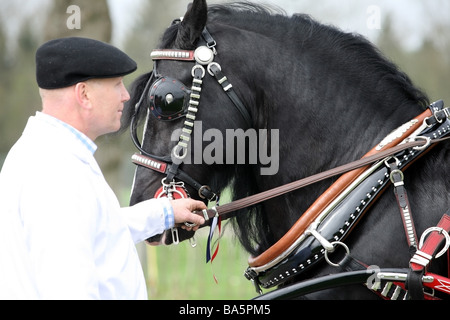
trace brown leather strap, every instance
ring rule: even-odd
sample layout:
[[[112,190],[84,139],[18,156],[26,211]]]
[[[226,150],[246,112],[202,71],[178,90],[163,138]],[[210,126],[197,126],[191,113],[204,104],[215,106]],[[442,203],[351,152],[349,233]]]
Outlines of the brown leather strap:
[[[388,147],[403,140],[399,138],[387,145],[378,152],[374,148],[361,159],[332,169],[301,179],[282,186],[278,187],[241,199],[220,206],[206,211],[209,218],[213,218],[216,214],[221,215],[225,215],[234,211],[254,205],[259,203],[307,186],[320,181],[369,165],[377,161],[393,155],[403,150],[410,148],[423,146],[425,141],[415,141],[403,144],[399,146],[388,148]],[[430,116],[431,112],[427,111],[417,118],[424,118]],[[406,134],[411,134],[416,127],[407,130]],[[195,213],[203,216],[203,212],[197,211]],[[420,124],[424,121],[423,120],[419,120]],[[363,169],[358,170],[363,172]]]
[[[423,146],[425,142],[421,140],[410,142],[394,147],[390,148],[384,151],[338,167],[298,180],[282,186],[278,187],[250,196],[206,210],[207,218],[212,218],[218,215],[222,216],[235,211],[255,205],[262,202],[302,188],[320,181],[345,173],[352,173],[353,171],[357,173],[363,172],[366,166],[385,158],[394,155],[399,152],[406,149]],[[203,216],[205,215],[202,211],[195,211],[196,214]],[[344,179],[335,182],[334,184],[343,182]],[[333,185],[339,192],[343,190]],[[351,183],[354,180],[351,180],[347,185]]]
[[[345,173],[352,173],[348,171],[362,172],[366,168],[361,168],[377,161],[393,155],[403,150],[415,147],[419,147],[424,145],[425,141],[413,141],[386,150],[377,154],[334,168],[290,183],[282,186],[278,187],[222,205],[213,209],[208,209],[207,214],[210,219],[217,215],[224,215],[240,209],[249,207],[262,202],[299,189],[323,180]],[[193,212],[199,215],[205,215],[200,211]],[[343,182],[338,180],[336,183]],[[338,191],[342,190],[337,187]]]

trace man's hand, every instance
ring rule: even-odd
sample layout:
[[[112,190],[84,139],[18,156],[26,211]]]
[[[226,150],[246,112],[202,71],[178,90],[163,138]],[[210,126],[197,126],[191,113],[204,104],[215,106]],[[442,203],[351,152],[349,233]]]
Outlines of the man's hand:
[[[178,199],[176,200],[171,200],[171,203],[174,213],[175,224],[181,224],[182,228],[188,231],[194,231],[198,230],[199,226],[203,225],[205,223],[205,219],[203,217],[191,212],[195,211],[199,211],[207,209],[206,205],[201,201],[190,199]],[[197,225],[193,227],[189,227],[184,224],[186,222]]]

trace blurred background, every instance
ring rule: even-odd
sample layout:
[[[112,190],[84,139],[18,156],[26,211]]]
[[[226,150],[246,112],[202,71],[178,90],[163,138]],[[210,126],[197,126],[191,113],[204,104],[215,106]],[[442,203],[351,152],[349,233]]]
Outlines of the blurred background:
[[[28,118],[41,108],[35,77],[34,55],[36,50],[43,42],[57,37],[74,36],[88,37],[108,42],[122,49],[138,62],[139,67],[137,72],[125,79],[128,86],[136,76],[152,69],[150,51],[156,47],[159,37],[174,18],[182,17],[190,0],[24,0],[1,0],[0,23],[0,168],[9,150],[21,134]],[[345,31],[361,33],[373,42],[408,74],[418,86],[425,90],[432,101],[442,99],[450,104],[450,0],[395,0],[266,0],[257,2],[280,7],[289,15],[296,13],[307,13],[323,23],[334,25]],[[244,278],[243,273],[247,265],[247,257],[233,237],[232,231],[225,228],[225,235],[220,241],[219,255],[212,265],[205,263],[206,237],[205,230],[197,236],[197,247],[191,248],[187,242],[175,247],[151,247],[141,243],[138,247],[147,279],[150,299],[249,299],[256,295],[252,284]],[[129,158],[135,151],[128,134],[103,137],[96,142],[99,146],[96,157],[109,183],[118,196],[123,206],[127,205],[134,173],[134,167]],[[223,3],[228,1],[212,0],[208,3]],[[219,283],[213,280],[215,275]]]

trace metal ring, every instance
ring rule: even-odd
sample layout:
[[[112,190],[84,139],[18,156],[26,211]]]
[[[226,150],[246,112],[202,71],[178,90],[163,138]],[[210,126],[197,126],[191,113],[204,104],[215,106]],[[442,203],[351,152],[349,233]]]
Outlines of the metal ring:
[[[200,69],[202,70],[202,74],[201,79],[203,79],[206,74],[206,72],[203,66],[202,66],[198,64],[196,64],[192,69],[191,73],[192,77],[196,78],[195,77],[195,71],[196,69]]]
[[[211,69],[212,64],[213,65],[215,66],[220,70],[218,71],[222,71],[221,67],[217,62],[213,62],[209,64],[208,63],[207,69],[208,73],[212,76],[214,77],[215,75]]]
[[[205,191],[205,189],[209,191],[210,192],[211,192],[211,188],[209,186],[205,185],[204,185],[200,187],[198,191],[198,194],[201,199],[206,199],[206,198],[202,193],[204,189]],[[212,201],[209,199],[208,199],[208,200]]]
[[[443,234],[446,240],[446,243],[443,249],[437,254],[436,254],[435,258],[439,258],[441,256],[446,253],[450,246],[450,236],[447,231],[442,228],[438,227],[430,227],[424,231],[420,239],[419,245],[419,249],[421,249],[424,243],[425,237],[428,233],[430,233],[434,231],[438,232],[441,234]]]
[[[167,177],[165,177],[161,180],[161,184],[165,187],[171,186],[170,185],[170,183],[166,183]]]
[[[198,225],[194,223],[184,222],[184,225],[190,228],[192,228]]]
[[[395,160],[395,164],[398,168],[401,164],[401,163],[399,159],[395,156],[391,156],[393,157],[388,157],[388,158],[384,160],[384,163],[387,168],[391,168],[390,167],[389,161],[394,160]]]
[[[345,243],[338,241],[337,241],[330,243],[333,245],[339,245],[343,246],[347,253],[348,256],[350,253],[350,251],[348,247]],[[331,262],[328,257],[328,251],[326,250],[324,254],[325,259],[329,265],[336,267],[338,267],[341,265]]]
[[[394,184],[396,183],[394,179],[394,174],[399,174],[402,182],[403,180],[404,182],[404,174],[401,170],[397,169],[395,169],[391,171],[390,176],[390,181]]]
[[[427,148],[431,143],[431,138],[429,137],[422,136],[418,136],[413,139],[417,140],[421,139],[426,141],[426,143],[422,146],[418,146],[412,148],[415,150],[423,150]]]
[[[187,156],[187,152],[188,148],[181,146],[178,143],[173,149],[172,156],[179,160],[185,160],[183,159]],[[183,152],[180,156],[179,154],[180,148]]]

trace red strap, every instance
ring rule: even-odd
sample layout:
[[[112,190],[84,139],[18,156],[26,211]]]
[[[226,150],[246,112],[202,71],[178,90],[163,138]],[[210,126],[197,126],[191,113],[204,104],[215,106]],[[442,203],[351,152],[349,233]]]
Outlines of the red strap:
[[[447,276],[448,277],[450,278],[450,250],[448,250],[447,253],[447,265],[448,269]]]
[[[168,49],[156,49],[151,52],[151,56],[152,60],[174,60],[189,61],[193,61],[195,60],[194,55],[194,51],[192,50],[188,50]]]
[[[428,287],[445,293],[450,294],[450,279],[436,274],[431,273],[427,273],[426,276],[430,276],[434,279],[433,280],[432,282],[425,282],[422,284],[426,287]]]
[[[138,153],[137,153],[132,156],[132,162],[138,165],[143,166],[150,169],[161,173],[165,173],[167,168],[167,164],[165,163],[149,157]]]
[[[426,269],[429,263],[435,255],[439,247],[443,241],[447,241],[443,233],[438,231],[432,231],[425,241],[424,245],[418,250],[413,257],[410,262],[410,266],[413,271],[418,271]],[[450,217],[445,213],[439,222],[437,227],[441,228],[447,232],[450,232]]]

